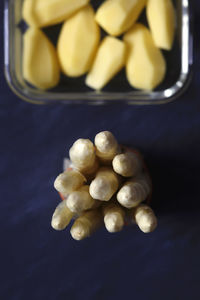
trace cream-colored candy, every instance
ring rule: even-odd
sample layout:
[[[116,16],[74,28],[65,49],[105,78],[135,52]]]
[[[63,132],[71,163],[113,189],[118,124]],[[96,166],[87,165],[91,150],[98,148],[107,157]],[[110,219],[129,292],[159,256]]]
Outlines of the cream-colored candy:
[[[113,172],[111,168],[101,168],[97,173],[95,179],[91,182],[89,191],[91,196],[95,199],[103,201],[109,201],[113,195],[117,190],[119,185],[118,176]]]
[[[115,155],[119,153],[119,146],[117,141],[111,132],[107,131],[103,131],[103,132],[98,133],[95,137],[96,155],[103,161],[112,161],[112,160],[115,156]]]
[[[111,203],[109,206],[109,204],[105,206],[103,210],[104,216],[104,223],[106,228],[108,232],[112,233],[116,232],[121,231],[124,225],[124,222],[125,212],[119,205]]]
[[[70,222],[72,218],[74,215],[74,213],[73,213],[68,209],[66,205],[66,201],[63,201],[57,206],[52,218],[51,225],[55,230],[61,230],[65,229]]]
[[[85,210],[91,209],[92,208],[96,206],[97,201],[93,199],[89,193],[89,187],[90,186],[86,185],[84,186],[83,186],[79,189],[78,190],[71,193],[69,195],[66,201],[66,204],[69,209],[73,212],[75,213],[79,213]]]
[[[139,227],[144,233],[148,233],[154,231],[157,226],[157,219],[153,211],[149,206],[145,205],[140,205],[134,210],[133,215],[135,221]]]
[[[81,240],[85,238],[90,236],[100,225],[102,220],[102,216],[99,210],[92,210],[84,213],[80,217],[76,219],[72,227],[70,232],[72,236],[75,240]]]
[[[151,191],[151,184],[147,176],[138,176],[130,181],[126,182],[121,188],[117,194],[117,199],[119,203],[123,206],[127,208],[131,208],[135,207],[140,203],[144,201],[147,198]]]
[[[56,179],[54,183],[54,188],[64,196],[66,196],[70,193],[80,188],[86,180],[86,178],[79,172],[74,170],[70,170],[60,174]]]
[[[119,174],[125,177],[132,177],[136,175],[141,171],[142,167],[142,162],[141,160],[135,153],[131,152],[127,152],[125,153],[116,155],[114,158],[112,163],[114,171]]]
[[[86,171],[93,170],[97,164],[96,159],[95,152],[95,148],[92,142],[88,139],[78,139],[73,145],[70,149],[69,154],[71,160],[73,164],[76,168],[82,172]]]

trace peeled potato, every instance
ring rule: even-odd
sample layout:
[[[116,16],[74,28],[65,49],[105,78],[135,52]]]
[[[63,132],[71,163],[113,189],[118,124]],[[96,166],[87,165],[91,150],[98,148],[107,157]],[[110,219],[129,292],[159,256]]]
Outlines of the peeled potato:
[[[53,25],[64,21],[71,16],[71,15],[84,6],[88,4],[89,0],[25,0],[23,6],[23,17],[26,22],[30,25],[32,26],[41,27]]]
[[[166,63],[161,51],[156,47],[153,40],[149,30],[143,25],[138,23],[131,28],[124,36],[124,40],[127,44],[129,52],[126,67],[126,72],[127,78],[131,86],[138,89],[153,90],[156,86],[160,84],[164,78],[166,71]]]
[[[100,31],[98,26],[94,19],[94,11],[92,7],[88,5],[64,23],[59,37],[58,46],[58,55],[60,62],[62,70],[66,75],[73,77],[77,77],[82,75],[88,71],[91,66],[93,59],[95,55],[100,38]]]
[[[136,21],[144,7],[146,3],[146,0],[107,0],[101,5],[97,11],[96,16],[96,20],[99,24],[105,31],[111,35],[116,36],[120,35],[121,34],[130,28]]]
[[[92,67],[86,78],[86,85],[94,89],[99,90],[103,88],[125,64],[126,52],[126,48],[124,42],[116,38],[107,36],[104,39],[99,47],[98,51],[96,56]]]
[[[38,2],[38,0],[24,0],[22,8],[22,14],[23,18],[26,22],[28,24],[31,26],[32,26],[41,27],[36,25],[38,23],[36,14],[35,12],[36,2]]]
[[[36,28],[29,28],[24,35],[24,42],[23,65],[23,75],[26,80],[33,85],[38,88],[43,89],[47,89],[52,88],[58,84],[60,76],[60,71],[56,51],[52,43],[48,39],[42,31]]]
[[[166,50],[170,50],[172,47],[174,38],[175,28],[175,12],[173,4],[171,0],[148,0],[147,7],[147,17],[148,21],[152,34],[155,43],[158,47]]]

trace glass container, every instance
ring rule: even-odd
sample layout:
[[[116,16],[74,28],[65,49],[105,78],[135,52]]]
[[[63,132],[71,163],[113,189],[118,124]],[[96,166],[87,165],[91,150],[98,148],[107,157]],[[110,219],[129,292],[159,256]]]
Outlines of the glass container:
[[[22,18],[22,10],[23,0],[5,0],[4,21],[4,48],[5,76],[10,87],[17,96],[26,101],[38,104],[61,103],[69,104],[80,103],[99,105],[109,103],[121,103],[141,105],[148,104],[162,104],[167,103],[179,97],[185,90],[190,82],[192,70],[193,56],[193,43],[192,26],[191,1],[187,0],[174,0],[174,5],[176,10],[177,24],[176,35],[172,51],[163,51],[167,64],[167,73],[165,79],[161,85],[153,91],[144,91],[133,89],[128,83],[126,78],[124,69],[100,92],[93,91],[84,84],[85,75],[76,79],[61,75],[61,79],[58,86],[53,89],[45,91],[38,90],[30,85],[24,80],[22,72],[23,44],[23,34],[26,30],[27,26]],[[62,24],[54,26],[42,29],[56,46],[58,35]],[[96,8],[100,5],[100,1],[95,0],[90,3]],[[144,12],[139,20],[146,24],[146,17]]]

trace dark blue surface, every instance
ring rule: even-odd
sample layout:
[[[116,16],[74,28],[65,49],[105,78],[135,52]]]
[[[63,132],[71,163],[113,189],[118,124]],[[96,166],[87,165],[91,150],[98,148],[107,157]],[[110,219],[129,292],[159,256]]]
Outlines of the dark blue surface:
[[[200,73],[199,14],[200,4],[195,1],[195,30],[196,34],[195,49],[194,78],[188,91],[177,101],[167,105],[139,107],[121,106],[103,106],[99,107],[77,106],[36,106],[22,102],[9,89],[1,71],[0,78],[0,182],[1,200],[0,213],[1,261],[0,300],[91,300],[135,299],[140,300],[193,300],[200,299],[199,291],[200,279],[200,88]],[[81,242],[72,241],[68,230],[61,232],[53,231],[50,226],[51,215],[59,200],[57,193],[53,190],[53,180],[62,168],[62,160],[74,140],[80,137],[94,138],[96,133],[105,129],[113,131],[121,143],[134,145],[142,151],[153,175],[154,189],[154,207],[159,219],[158,229],[152,234],[146,236],[134,227],[127,227],[122,233],[110,235],[103,228],[90,238]],[[3,51],[1,51],[0,62],[3,68]],[[0,13],[4,5],[1,0]]]

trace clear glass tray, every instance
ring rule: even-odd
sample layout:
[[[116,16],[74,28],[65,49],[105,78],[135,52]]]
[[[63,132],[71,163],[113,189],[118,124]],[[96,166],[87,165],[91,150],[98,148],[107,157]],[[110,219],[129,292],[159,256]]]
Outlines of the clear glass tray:
[[[98,105],[113,102],[142,105],[147,104],[159,104],[166,103],[175,99],[187,88],[191,78],[193,58],[193,39],[192,30],[191,1],[187,0],[174,0],[177,16],[177,24],[176,37],[172,51],[162,51],[167,61],[167,72],[166,77],[162,84],[155,90],[151,92],[135,90],[129,85],[126,78],[124,69],[100,92],[93,91],[86,86],[84,82],[84,76],[76,79],[69,78],[61,74],[61,79],[59,85],[54,89],[46,91],[41,91],[34,88],[25,81],[22,75],[23,39],[23,34],[27,27],[21,17],[23,0],[5,0],[4,21],[4,31],[5,75],[8,83],[13,92],[22,99],[37,104],[45,104],[59,102],[67,104],[75,103],[82,104],[93,104]],[[43,30],[53,42],[56,45],[58,35],[61,25],[57,25]],[[95,0],[91,2],[95,8],[102,2]],[[145,13],[139,19],[144,23],[146,23]]]

